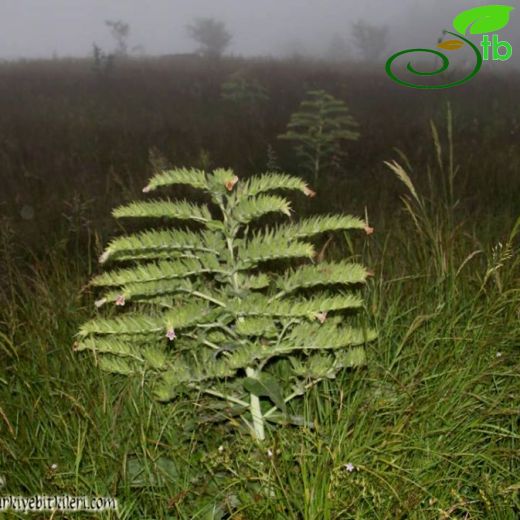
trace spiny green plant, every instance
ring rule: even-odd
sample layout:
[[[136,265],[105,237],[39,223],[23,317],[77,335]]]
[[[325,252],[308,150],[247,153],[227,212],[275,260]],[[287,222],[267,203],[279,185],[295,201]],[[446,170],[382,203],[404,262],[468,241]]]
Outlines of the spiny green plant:
[[[344,141],[357,140],[360,135],[356,129],[359,125],[349,113],[349,109],[345,103],[322,90],[307,91],[306,98],[300,105],[299,110],[292,115],[288,124],[286,133],[279,136],[279,138],[295,142],[295,152],[301,162],[302,168],[311,175],[316,185],[320,173],[330,167],[338,167],[340,159],[346,155],[343,145]]]
[[[348,215],[324,215],[278,225],[254,227],[258,220],[269,214],[291,215],[290,201],[271,191],[294,190],[311,197],[316,194],[301,179],[280,173],[268,173],[240,182],[232,170],[218,169],[209,174],[197,169],[175,169],[154,174],[143,192],[174,185],[186,185],[204,192],[212,206],[168,199],[133,202],[113,210],[115,218],[166,219],[195,223],[201,229],[152,229],[113,239],[99,261],[131,264],[94,277],[90,284],[106,291],[96,303],[98,308],[111,303],[110,315],[96,317],[81,327],[75,349],[96,351],[101,369],[120,374],[139,374],[150,382],[158,399],[166,402],[185,392],[194,391],[223,399],[235,407],[257,440],[265,438],[265,420],[301,423],[301,417],[291,416],[287,403],[321,380],[335,377],[341,369],[365,364],[364,343],[375,339],[376,333],[363,325],[356,310],[363,308],[363,299],[357,290],[370,274],[362,265],[346,261],[314,263],[315,251],[310,239],[327,232],[350,230],[372,231],[363,220]],[[298,261],[297,269],[286,265]]]

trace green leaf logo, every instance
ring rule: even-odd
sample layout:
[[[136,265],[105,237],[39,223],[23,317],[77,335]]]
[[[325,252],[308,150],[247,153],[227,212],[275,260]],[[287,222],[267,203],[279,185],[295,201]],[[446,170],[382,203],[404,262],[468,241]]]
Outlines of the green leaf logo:
[[[460,33],[465,35],[469,29],[469,34],[483,34],[495,32],[505,27],[509,23],[510,13],[515,7],[503,5],[489,5],[474,8],[464,11],[455,17],[453,24],[454,28]]]

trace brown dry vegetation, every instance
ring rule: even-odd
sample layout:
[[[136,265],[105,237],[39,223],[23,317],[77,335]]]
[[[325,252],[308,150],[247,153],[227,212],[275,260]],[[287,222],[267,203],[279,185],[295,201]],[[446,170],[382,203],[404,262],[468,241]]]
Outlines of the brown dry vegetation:
[[[323,88],[346,102],[361,125],[361,141],[349,145],[349,156],[341,171],[325,177],[317,188],[320,202],[328,209],[360,211],[366,204],[373,220],[379,221],[394,208],[400,187],[388,174],[381,161],[397,157],[394,146],[404,151],[413,163],[433,155],[428,120],[432,118],[442,127],[447,100],[452,103],[456,160],[463,172],[459,178],[459,192],[468,211],[511,212],[520,197],[520,148],[520,109],[517,101],[520,79],[518,72],[500,76],[483,73],[466,86],[446,91],[416,91],[393,84],[385,75],[383,68],[367,67],[357,64],[325,64],[320,62],[228,59],[213,63],[191,56],[118,61],[108,73],[95,72],[92,60],[61,60],[8,63],[0,65],[0,211],[13,217],[15,225],[31,240],[61,227],[73,201],[83,204],[84,219],[99,221],[119,200],[137,195],[150,173],[149,150],[155,147],[172,165],[200,165],[206,152],[211,166],[231,166],[241,176],[266,170],[268,143],[277,150],[282,169],[298,174],[298,170],[288,144],[276,140],[309,88]],[[238,72],[256,80],[267,89],[270,101],[243,108],[221,100],[221,84]],[[25,204],[35,209],[35,219],[26,223],[19,214]]]

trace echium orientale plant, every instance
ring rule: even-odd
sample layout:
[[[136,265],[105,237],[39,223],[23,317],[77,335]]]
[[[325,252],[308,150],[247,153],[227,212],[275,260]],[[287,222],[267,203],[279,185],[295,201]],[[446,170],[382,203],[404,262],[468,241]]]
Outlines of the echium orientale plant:
[[[299,178],[277,173],[268,173],[240,182],[231,170],[219,169],[209,174],[197,169],[175,169],[154,175],[143,192],[174,185],[187,185],[204,192],[212,204],[206,205],[168,199],[131,203],[113,210],[115,218],[160,219],[196,224],[183,229],[173,228],[153,229],[115,238],[100,257],[101,263],[126,264],[95,277],[90,284],[106,291],[96,303],[98,307],[109,307],[108,316],[92,319],[81,327],[75,349],[96,351],[101,370],[129,375],[138,372],[150,382],[158,399],[168,401],[187,391],[201,392],[234,405],[256,439],[264,440],[266,420],[302,422],[288,412],[288,402],[322,379],[335,377],[342,368],[365,365],[364,344],[376,337],[375,331],[356,325],[363,300],[358,290],[370,273],[362,265],[345,261],[315,263],[315,249],[310,240],[324,233],[343,230],[373,231],[365,222],[352,216],[326,215],[270,226],[254,226],[264,215],[276,213],[289,217],[292,213],[289,201],[272,191],[293,190],[314,197],[314,192]]]

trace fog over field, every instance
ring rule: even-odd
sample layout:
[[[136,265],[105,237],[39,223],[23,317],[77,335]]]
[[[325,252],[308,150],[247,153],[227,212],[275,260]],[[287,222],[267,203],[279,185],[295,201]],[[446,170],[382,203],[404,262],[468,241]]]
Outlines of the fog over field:
[[[479,0],[362,0],[156,0],[151,1],[132,0],[1,0],[0,5],[0,59],[41,58],[91,55],[93,42],[109,53],[115,45],[105,24],[105,20],[121,20],[129,25],[128,48],[134,54],[160,55],[192,52],[197,47],[187,34],[186,25],[196,17],[211,17],[223,21],[234,38],[227,52],[237,55],[285,55],[297,53],[321,56],[329,46],[333,36],[338,35],[350,43],[351,24],[361,19],[375,25],[388,27],[388,50],[433,45],[443,29],[450,29],[453,17],[462,10],[491,3]],[[499,34],[513,42],[513,47],[520,48],[520,11],[515,11],[508,27]],[[519,8],[519,0],[508,0],[506,4]],[[520,62],[514,51],[512,61]]]

